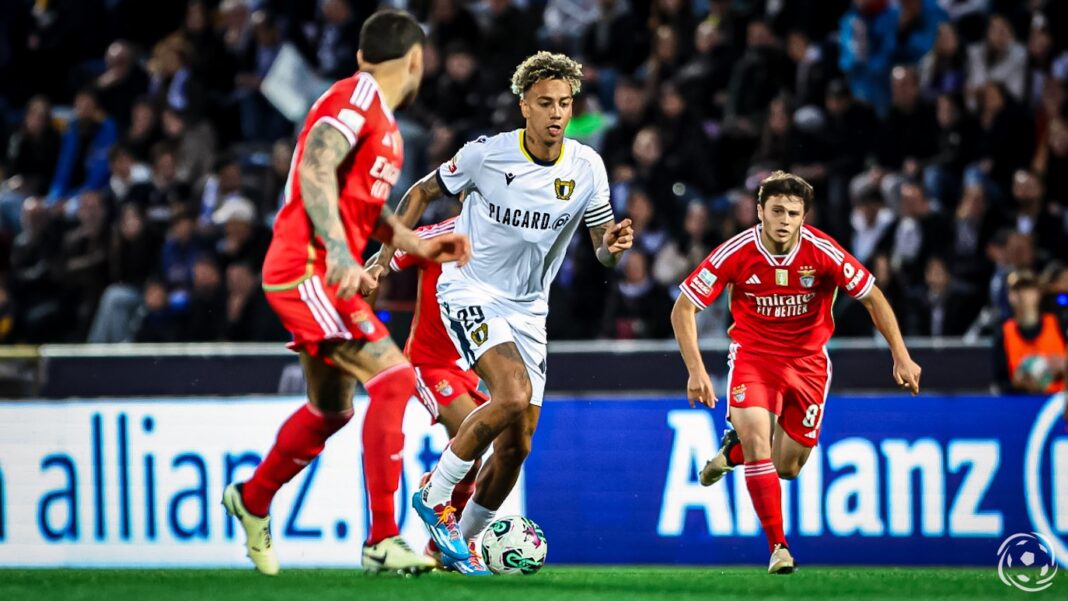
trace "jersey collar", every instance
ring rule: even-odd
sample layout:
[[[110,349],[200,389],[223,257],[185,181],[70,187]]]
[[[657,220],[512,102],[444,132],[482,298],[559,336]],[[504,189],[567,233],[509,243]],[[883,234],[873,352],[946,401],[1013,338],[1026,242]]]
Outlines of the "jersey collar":
[[[797,243],[791,251],[785,255],[772,255],[763,245],[761,241],[762,228],[762,224],[757,224],[755,227],[756,236],[754,238],[754,244],[763,257],[767,260],[770,265],[778,267],[783,267],[791,265],[798,253],[804,240],[804,226],[802,225],[799,231],[799,238]]]
[[[519,147],[523,155],[532,162],[540,166],[553,166],[560,163],[565,151],[566,143],[562,142],[561,151],[555,161],[543,161],[533,156],[527,149],[525,141],[525,129],[520,129],[518,137]]]
[[[391,109],[384,101],[381,89],[374,77],[370,73],[364,72],[359,72],[357,76],[358,79],[363,78],[369,81],[373,87],[374,93],[378,98],[380,106],[382,111],[390,122],[391,123],[395,123],[395,118]]]

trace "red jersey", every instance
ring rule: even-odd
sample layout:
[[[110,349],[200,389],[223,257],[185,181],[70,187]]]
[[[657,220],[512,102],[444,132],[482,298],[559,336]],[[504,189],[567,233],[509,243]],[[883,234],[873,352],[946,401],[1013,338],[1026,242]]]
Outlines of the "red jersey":
[[[831,238],[817,229],[803,225],[797,245],[785,256],[772,256],[760,242],[761,226],[757,225],[732,238],[715,249],[680,286],[681,290],[699,309],[704,309],[727,288],[734,324],[728,332],[732,340],[748,351],[782,356],[801,357],[820,352],[833,333],[834,325],[831,309],[839,287],[858,300],[867,295],[875,283],[875,277]]]
[[[441,264],[412,255],[398,250],[390,264],[391,270],[398,271],[414,266],[419,268],[419,280],[417,296],[417,304],[410,335],[403,350],[413,365],[435,365],[455,367],[460,357],[446,331],[442,319],[436,295],[437,283],[442,270]],[[436,224],[422,227],[415,230],[421,238],[431,238],[454,231],[456,218],[454,217]]]
[[[285,188],[285,203],[276,217],[272,241],[263,266],[263,282],[267,289],[282,289],[295,286],[313,273],[325,272],[325,249],[305,211],[297,169],[305,150],[306,136],[316,124],[325,123],[341,132],[351,144],[352,149],[337,171],[340,217],[345,228],[348,245],[357,261],[361,261],[363,251],[374,229],[382,208],[399,176],[403,162],[403,146],[393,114],[382,98],[377,82],[369,73],[358,73],[351,77],[337,82],[319,98],[311,108],[298,138]]]

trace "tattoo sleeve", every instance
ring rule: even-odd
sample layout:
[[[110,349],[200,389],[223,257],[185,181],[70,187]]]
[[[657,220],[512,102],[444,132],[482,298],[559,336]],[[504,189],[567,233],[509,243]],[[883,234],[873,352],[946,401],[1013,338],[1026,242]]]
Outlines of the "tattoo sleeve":
[[[351,145],[344,135],[331,126],[321,122],[313,127],[306,138],[304,154],[298,167],[298,173],[305,210],[313,224],[315,231],[323,241],[328,256],[342,265],[355,264],[355,260],[349,247],[339,211],[339,193],[337,169],[351,150]]]
[[[604,244],[604,236],[615,224],[613,220],[608,222],[594,227],[589,230],[592,242],[596,251],[596,257],[601,264],[607,267],[614,267],[618,262],[619,258],[622,253],[615,254],[610,252]]]
[[[438,182],[436,169],[425,176],[410,187],[399,202],[395,213],[388,213],[384,210],[379,223],[380,228],[385,227],[390,218],[394,218],[407,228],[413,228],[425,211],[430,202],[445,195]],[[387,269],[397,249],[397,247],[386,242],[378,254],[375,262],[367,265],[377,264]],[[389,227],[391,234],[393,228]]]

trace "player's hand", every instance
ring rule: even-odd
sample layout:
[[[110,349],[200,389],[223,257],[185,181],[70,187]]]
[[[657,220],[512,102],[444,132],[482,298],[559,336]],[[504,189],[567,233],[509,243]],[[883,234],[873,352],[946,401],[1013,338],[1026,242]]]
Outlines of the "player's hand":
[[[363,268],[349,255],[336,256],[328,253],[326,260],[326,285],[338,285],[337,296],[342,299],[347,299],[353,297],[365,287],[371,284],[371,278]],[[377,279],[373,282],[377,285]]]
[[[471,246],[469,238],[465,234],[449,233],[422,241],[422,256],[438,263],[442,263],[454,261],[461,266],[465,265],[469,260],[471,255]]]
[[[603,243],[610,253],[615,254],[619,253],[631,248],[634,238],[634,232],[631,219],[625,217],[625,219],[606,231],[603,238]]]
[[[360,294],[365,298],[370,297],[371,294],[377,290],[380,280],[386,274],[386,270],[382,265],[375,264],[365,270],[366,276],[360,290]]]
[[[921,370],[920,366],[906,356],[903,360],[895,360],[893,368],[893,376],[895,381],[899,387],[910,392],[914,396],[918,394],[920,389],[920,382]]]
[[[695,403],[699,403],[709,408],[714,408],[717,401],[710,378],[703,370],[697,373],[690,373],[687,384],[687,399],[691,408],[696,407]]]

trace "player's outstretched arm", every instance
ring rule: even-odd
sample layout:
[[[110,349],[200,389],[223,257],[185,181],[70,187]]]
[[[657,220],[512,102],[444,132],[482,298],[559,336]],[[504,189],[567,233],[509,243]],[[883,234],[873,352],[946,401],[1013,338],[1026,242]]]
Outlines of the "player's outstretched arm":
[[[678,345],[689,374],[687,385],[687,398],[691,408],[697,403],[703,404],[710,408],[714,407],[717,401],[711,381],[705,368],[698,344],[696,325],[696,314],[699,309],[684,294],[680,294],[676,301],[671,314],[671,322]]]
[[[403,196],[398,204],[395,215],[397,222],[410,229],[414,227],[425,211],[429,203],[445,195],[440,186],[436,169],[425,176],[410,187]],[[380,251],[372,260],[367,263],[369,269],[376,266],[380,267],[380,273],[388,273],[388,267],[398,247],[391,243],[384,243]]]
[[[348,244],[338,205],[339,197],[337,169],[351,150],[351,143],[340,131],[324,121],[315,125],[308,134],[305,143],[305,151],[297,168],[305,210],[326,250],[327,284],[339,284],[338,297],[350,298],[360,290],[365,273],[354,257]]]
[[[591,240],[595,248],[598,260],[606,267],[615,267],[624,251],[632,247],[634,236],[634,232],[629,218],[625,218],[622,222],[618,223],[612,221],[590,228]]]
[[[379,220],[378,230],[384,244],[422,258],[441,263],[454,261],[461,265],[466,264],[470,257],[471,251],[470,241],[466,235],[457,233],[441,234],[429,239],[422,238],[398,219],[388,207],[383,207]],[[382,273],[390,261],[387,260],[381,271],[377,267],[385,255],[386,247],[379,251],[377,262],[371,267]],[[395,251],[390,250],[390,260]]]
[[[894,380],[901,388],[909,391],[914,395],[918,394],[920,386],[921,367],[912,360],[906,347],[894,313],[885,296],[877,286],[873,286],[870,292],[860,300],[868,310],[871,315],[874,324],[889,345],[894,362],[893,371]]]

